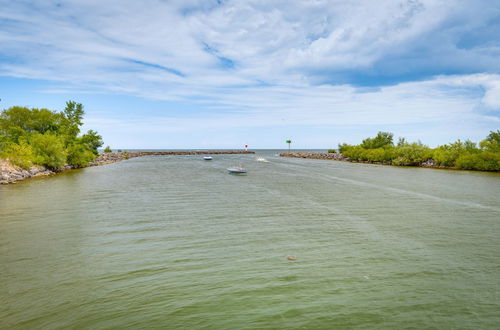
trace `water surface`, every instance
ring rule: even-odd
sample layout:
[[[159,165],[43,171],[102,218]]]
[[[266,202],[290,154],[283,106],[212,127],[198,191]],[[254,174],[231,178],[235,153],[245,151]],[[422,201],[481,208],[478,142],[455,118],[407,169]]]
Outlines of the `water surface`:
[[[114,164],[70,172],[47,178],[38,178],[0,188],[0,328],[177,328],[250,329],[257,328],[338,329],[411,328],[498,328],[500,321],[500,174],[394,167],[317,160],[278,158],[273,151],[258,151],[256,155],[215,155],[213,161],[204,161],[201,156],[164,156],[136,158]],[[228,175],[225,168],[239,164],[247,166],[248,176]],[[270,163],[256,162],[258,156],[266,157]],[[297,261],[287,261],[287,256],[297,256]]]

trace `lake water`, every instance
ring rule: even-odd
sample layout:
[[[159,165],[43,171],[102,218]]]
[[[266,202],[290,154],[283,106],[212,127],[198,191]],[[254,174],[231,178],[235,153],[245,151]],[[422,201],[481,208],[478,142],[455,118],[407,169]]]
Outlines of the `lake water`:
[[[0,186],[0,329],[69,328],[93,328],[251,329],[260,328],[319,329],[385,329],[390,328],[491,329],[500,327],[500,174],[394,167],[319,160],[280,158],[272,151],[257,151],[257,155],[215,155],[213,161],[204,161],[201,156],[164,156],[136,158],[109,165],[73,171],[47,178],[35,178],[14,185]],[[239,164],[245,165],[249,172],[246,176],[229,175],[225,168]],[[256,162],[258,155],[267,158],[269,163]]]

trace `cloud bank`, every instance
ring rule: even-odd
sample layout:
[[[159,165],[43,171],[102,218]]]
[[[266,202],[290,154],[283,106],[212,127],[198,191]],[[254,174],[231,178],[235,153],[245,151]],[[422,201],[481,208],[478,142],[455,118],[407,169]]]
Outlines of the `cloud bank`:
[[[307,1],[208,1],[204,0],[164,1],[159,0],[131,1],[0,1],[0,76],[34,79],[50,82],[42,92],[66,95],[79,92],[134,96],[138,98],[188,104],[195,111],[167,110],[153,118],[138,108],[123,113],[104,109],[91,115],[89,121],[111,135],[116,127],[138,129],[139,140],[142,132],[158,129],[158,135],[209,127],[216,130],[255,128],[274,128],[285,135],[285,127],[295,126],[304,137],[318,126],[366,127],[365,133],[387,128],[411,135],[420,130],[422,137],[439,136],[446,140],[466,134],[473,138],[498,127],[500,102],[500,4],[493,1],[440,1],[436,0],[370,1],[311,0]],[[443,135],[443,122],[449,122],[448,134]]]

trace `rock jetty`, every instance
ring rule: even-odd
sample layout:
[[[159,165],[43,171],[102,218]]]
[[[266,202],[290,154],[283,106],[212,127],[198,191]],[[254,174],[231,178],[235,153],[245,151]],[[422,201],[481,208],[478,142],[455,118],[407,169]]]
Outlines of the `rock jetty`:
[[[206,150],[200,151],[136,151],[138,152],[132,151],[103,153],[98,156],[95,161],[89,164],[89,166],[95,166],[108,164],[131,158],[147,156],[164,156],[187,155],[193,155],[226,154],[252,154],[256,153],[252,151],[234,150],[212,150],[214,151]]]
[[[187,155],[227,154],[252,154],[256,153],[252,151],[234,150],[204,150],[200,151],[141,151],[101,153],[94,162],[89,163],[89,166],[96,166],[108,164],[136,157],[151,156],[164,156]],[[48,169],[42,166],[33,166],[28,171],[12,164],[7,160],[0,160],[0,184],[5,184],[17,182],[31,177],[55,174],[56,172]],[[62,171],[73,169],[76,167],[65,165],[62,169]]]
[[[347,158],[342,156],[342,154],[338,153],[326,153],[300,152],[285,152],[280,154],[281,157],[300,158],[318,159],[331,160],[340,160],[338,161],[350,160]]]

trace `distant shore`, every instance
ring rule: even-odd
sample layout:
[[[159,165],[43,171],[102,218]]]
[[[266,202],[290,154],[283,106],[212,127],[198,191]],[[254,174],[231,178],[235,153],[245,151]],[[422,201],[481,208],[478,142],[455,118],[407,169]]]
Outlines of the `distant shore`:
[[[236,150],[204,150],[200,151],[141,151],[100,153],[94,162],[89,163],[89,166],[97,166],[109,164],[136,157],[151,156],[162,156],[185,155],[197,155],[220,154],[252,154],[256,153],[252,151]],[[58,171],[54,171],[42,166],[34,166],[27,170],[12,164],[7,160],[3,159],[0,159],[0,184],[6,184],[13,183],[33,177],[53,175],[60,172],[70,170],[76,168],[67,165]]]
[[[284,152],[279,154],[281,156],[279,157],[298,158],[317,159],[326,160],[330,160],[343,161],[355,163],[362,163],[383,165],[387,165],[403,167],[419,167],[439,169],[460,170],[464,170],[453,167],[450,167],[437,165],[431,160],[426,161],[419,165],[412,166],[408,165],[394,165],[389,162],[381,162],[361,161],[353,160],[348,157],[343,156],[341,153],[314,152]],[[497,173],[499,171],[482,171],[484,172]]]

